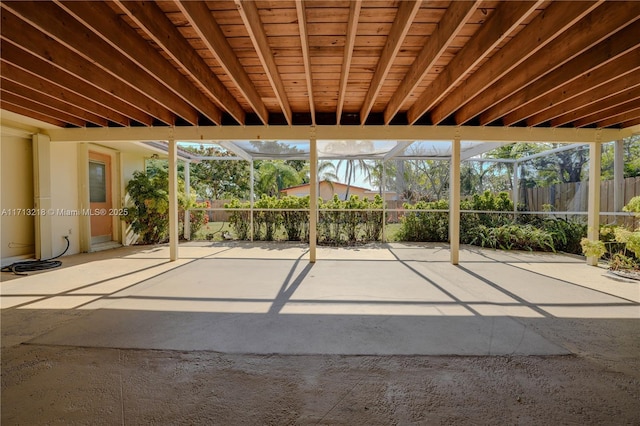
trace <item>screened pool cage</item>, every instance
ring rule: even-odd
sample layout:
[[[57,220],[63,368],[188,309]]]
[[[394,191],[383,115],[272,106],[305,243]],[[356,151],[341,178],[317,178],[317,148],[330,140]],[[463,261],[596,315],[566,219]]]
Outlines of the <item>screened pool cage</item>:
[[[205,161],[246,161],[250,163],[250,190],[245,203],[246,208],[235,208],[247,214],[250,225],[246,240],[254,240],[254,227],[256,216],[268,212],[285,212],[293,209],[258,207],[255,187],[254,162],[260,160],[304,160],[309,166],[309,181],[306,192],[296,192],[295,195],[309,195],[317,200],[322,195],[320,183],[323,179],[318,173],[318,165],[329,162],[335,165],[357,162],[368,164],[371,169],[366,177],[355,178],[345,184],[351,188],[358,188],[360,196],[372,199],[377,195],[382,202],[373,207],[356,209],[361,214],[376,214],[380,221],[380,242],[389,241],[388,227],[400,221],[406,212],[406,203],[413,204],[411,213],[470,214],[498,214],[495,210],[457,210],[458,201],[452,203],[451,179],[458,179],[461,184],[458,196],[464,200],[487,190],[493,193],[507,192],[513,208],[509,213],[514,218],[529,215],[556,217],[587,222],[589,197],[589,168],[590,144],[570,143],[544,143],[544,151],[529,155],[525,153],[516,158],[503,158],[495,153],[497,147],[507,153],[517,148],[518,142],[460,141],[456,150],[452,141],[353,140],[316,140],[314,153],[309,140],[236,141],[181,141],[177,143],[178,156],[184,163],[184,177],[187,196],[190,190],[190,164]],[[537,159],[563,155],[563,153],[579,153],[583,176],[576,182],[564,188],[556,184],[542,189],[532,184],[531,175],[553,172],[535,169],[541,165]],[[600,221],[608,222],[628,219],[621,208],[629,194],[625,194],[621,164],[615,164],[613,193],[600,202]],[[294,210],[308,215],[308,227],[315,228],[330,212],[346,213],[352,211],[344,206],[333,210],[328,203],[311,202],[308,208]],[[215,156],[198,156],[187,147],[203,147],[214,148]],[[220,217],[229,214],[230,209],[218,204],[204,210]],[[448,200],[447,208],[433,208],[416,202]],[[185,214],[184,237],[191,240],[189,214]],[[146,142],[151,146],[166,152],[169,145],[165,142]],[[617,158],[621,158],[622,141],[613,142]],[[459,158],[458,166],[466,164],[461,173],[460,167],[451,168],[452,158]],[[313,228],[305,241],[317,240]],[[346,195],[332,190],[341,200]],[[464,183],[474,178],[474,185]],[[286,188],[279,194],[287,194]]]

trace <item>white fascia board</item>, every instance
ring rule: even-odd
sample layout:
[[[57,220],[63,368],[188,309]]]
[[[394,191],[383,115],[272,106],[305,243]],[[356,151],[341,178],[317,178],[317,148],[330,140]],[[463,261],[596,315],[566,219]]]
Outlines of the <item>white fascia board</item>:
[[[511,142],[543,142],[570,143],[607,142],[621,139],[633,135],[633,128],[619,129],[528,128],[471,126],[333,126],[250,126],[134,127],[51,129],[43,131],[50,137],[52,142],[98,142],[102,141],[125,142],[168,140],[172,138],[182,141],[284,140],[307,140],[313,135],[319,140],[393,140],[406,141],[429,140],[452,140],[457,137],[462,141]]]

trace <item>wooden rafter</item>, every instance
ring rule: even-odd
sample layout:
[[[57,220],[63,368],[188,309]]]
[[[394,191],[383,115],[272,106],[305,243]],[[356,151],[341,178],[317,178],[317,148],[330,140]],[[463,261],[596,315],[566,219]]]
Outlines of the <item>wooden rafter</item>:
[[[149,115],[167,124],[174,124],[175,120],[174,114],[147,96],[131,90],[130,86],[117,79],[96,65],[88,63],[75,53],[55,41],[41,32],[36,30],[10,12],[5,10],[2,14],[3,21],[0,30],[3,40],[9,42],[9,49],[14,51],[15,55],[21,55],[25,51],[75,76],[83,81],[117,97],[127,103],[145,112]],[[3,58],[7,50],[3,49]]]
[[[9,103],[51,118],[80,127],[85,127],[85,122],[84,120],[52,106],[41,103],[35,101],[26,94],[18,94],[6,91],[3,89],[1,93],[1,97],[3,102]]]
[[[640,88],[637,87],[603,100],[598,103],[598,109],[592,110],[591,114],[587,114],[586,108],[581,118],[572,122],[577,127],[583,127],[588,125],[606,120],[619,115],[629,110],[632,110],[640,107]]]
[[[566,117],[560,118],[576,110],[596,104],[603,99],[634,87],[640,83],[640,77],[638,73],[640,69],[640,51],[636,50],[616,59],[601,67],[584,75],[570,83],[562,85],[528,105],[527,108],[537,108],[535,114],[527,118],[527,124],[531,126],[544,123],[550,120],[554,127],[573,121],[575,117],[562,122]],[[520,114],[519,109],[510,114]]]
[[[600,110],[600,106],[602,102],[606,102],[609,97],[615,96],[640,86],[640,79],[630,79],[628,75],[616,79],[606,85],[599,87],[592,91],[585,92],[572,102],[568,102],[558,105],[557,107],[544,112],[554,117],[550,120],[551,126],[556,127],[571,123],[576,121],[587,115],[592,114]],[[550,119],[546,117],[533,116],[530,120],[540,120],[542,124]],[[633,71],[639,73],[640,67]]]
[[[245,112],[242,107],[215,74],[212,73],[209,67],[162,11],[155,2],[124,1],[116,0],[121,9],[155,42],[163,49],[168,56],[181,66],[184,71],[198,84],[200,88],[219,104],[223,108],[240,124],[245,124]]]
[[[2,61],[9,63],[46,81],[50,84],[60,86],[89,100],[93,100],[102,106],[112,110],[116,113],[148,126],[153,123],[153,117],[145,113],[112,94],[98,88],[60,68],[23,50],[17,48],[6,41],[2,39],[0,46],[2,54]],[[115,122],[119,122],[119,119],[111,119]],[[131,123],[121,123],[127,125]]]
[[[634,21],[640,12],[640,2],[605,2],[591,12],[553,41],[547,44],[545,48],[527,59],[491,85],[472,101],[463,106],[455,113],[456,123],[463,124],[509,96],[571,60],[576,56],[599,43],[624,26]],[[566,42],[571,39],[571,43]]]
[[[338,97],[336,109],[336,121],[339,125],[341,120],[345,99],[347,95],[347,86],[353,54],[353,50],[356,38],[357,28],[361,8],[362,0],[351,0],[350,5],[349,14],[347,22],[347,29],[343,57],[340,74],[340,80],[338,88]]]
[[[384,120],[387,125],[399,110],[403,104],[424,78],[428,72],[430,72],[445,51],[464,26],[467,21],[473,14],[482,1],[458,1],[451,3],[438,26],[436,32],[431,36],[413,63],[399,87],[395,91],[385,109],[384,114]]]
[[[296,11],[300,35],[302,55],[305,71],[305,77],[308,94],[310,111],[313,125],[315,125],[315,105],[313,93],[313,83],[311,75],[311,65],[309,55],[309,45],[307,23],[304,0],[296,0],[295,4],[296,6]]]
[[[528,58],[532,56],[595,8],[603,0],[586,2],[559,2],[553,3],[535,18],[507,44],[488,60],[482,67],[467,78],[464,84],[460,85],[447,95],[432,111],[430,116],[432,123],[437,124],[441,122],[462,106],[473,99],[488,87]]]
[[[636,21],[613,35],[604,42],[600,43],[577,56],[562,66],[549,73],[543,78],[537,80],[486,111],[480,117],[480,123],[484,125],[504,116],[517,108],[521,108],[551,91],[564,82],[570,82],[587,73],[591,72],[624,55],[640,46],[640,21]],[[507,120],[506,125],[515,124],[511,120]]]
[[[3,93],[11,93],[34,101],[57,110],[71,117],[75,117],[81,120],[92,123],[103,127],[108,125],[108,121],[104,118],[97,115],[89,111],[83,109],[69,102],[64,101],[49,95],[37,91],[30,87],[7,79],[3,76],[0,80],[0,86],[2,89]]]
[[[384,124],[371,136],[415,140],[429,128],[486,124],[478,129],[505,127],[633,127],[627,131],[639,130],[635,91],[640,85],[640,46],[634,33],[640,33],[640,1],[562,0],[379,1],[287,0],[98,1],[55,0],[47,2],[4,0],[0,2],[0,77],[7,88],[0,90],[14,102],[0,99],[6,109],[53,124],[69,127],[155,127],[191,128],[200,135],[217,135],[201,128],[256,127],[250,138],[273,136],[311,124],[314,130],[336,122],[334,137],[343,138],[364,125]]]
[[[232,80],[264,124],[268,124],[268,111],[262,100],[260,95],[226,38],[223,32],[213,17],[211,12],[205,3],[200,1],[191,1],[181,2],[179,1],[175,3],[191,24],[209,50],[216,58],[225,71],[226,75]]]
[[[407,1],[400,2],[396,16],[379,59],[373,76],[360,111],[360,117],[361,125],[365,123],[390,69],[421,5],[422,1]]]
[[[37,111],[32,110],[24,107],[23,106],[10,103],[5,100],[0,95],[0,109],[9,111],[47,123],[57,126],[62,127],[66,125],[65,121],[48,116]]]
[[[249,34],[262,65],[276,96],[278,102],[284,114],[288,124],[292,125],[292,111],[287,97],[285,88],[276,63],[265,32],[261,22],[257,7],[253,1],[247,1],[235,0],[236,5]]]
[[[638,107],[624,111],[619,114],[601,121],[598,121],[597,126],[598,127],[602,128],[611,126],[640,118],[640,105]]]
[[[2,2],[2,7],[13,11],[47,34],[88,60],[93,62],[116,78],[129,85],[131,89],[140,91],[152,97],[162,105],[191,124],[198,124],[198,112],[183,99],[168,91],[164,85],[144,71],[136,64],[56,5],[49,2],[16,1],[14,2]]]
[[[0,63],[0,75],[7,80],[25,85],[42,94],[47,95],[55,99],[65,100],[72,105],[76,105],[88,112],[92,112],[98,116],[115,123],[125,126],[129,125],[129,119],[125,116],[102,105],[92,99],[84,97],[64,87],[33,74],[15,65],[8,62],[3,59]]]
[[[112,47],[148,73],[189,104],[217,124],[221,124],[221,110],[197,88],[153,47],[139,36],[137,32],[124,22],[107,4],[100,2],[63,1],[55,0],[58,5],[68,13],[93,31]]]
[[[521,24],[543,1],[530,1],[528,2],[519,2],[515,5],[511,3],[503,3],[489,18],[486,24],[481,27],[477,34],[463,47],[431,85],[423,93],[409,109],[407,115],[408,123],[414,123],[426,112],[438,103],[463,77]]]

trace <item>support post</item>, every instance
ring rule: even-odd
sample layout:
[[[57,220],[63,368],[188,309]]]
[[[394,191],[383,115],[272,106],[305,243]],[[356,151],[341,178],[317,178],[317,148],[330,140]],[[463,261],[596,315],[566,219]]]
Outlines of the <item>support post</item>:
[[[601,159],[601,144],[598,142],[593,142],[589,144],[589,166],[588,199],[588,223],[587,236],[589,240],[596,241],[599,239],[599,224],[600,202]],[[587,264],[593,266],[597,266],[598,258],[592,256],[587,258]]]
[[[514,214],[514,221],[517,220],[517,216],[519,199],[519,162],[515,161],[513,164],[512,192],[512,197],[514,208],[513,206]]]
[[[168,140],[169,176],[169,192],[168,196],[169,200],[169,235],[170,261],[174,261],[178,259],[178,192],[177,165],[177,144],[174,138],[172,137]]]
[[[310,138],[310,183],[309,187],[310,191],[309,210],[309,259],[310,263],[316,263],[316,257],[317,232],[318,196],[318,163],[317,142],[314,131]]]
[[[254,241],[254,183],[254,163],[252,159],[250,162],[250,231],[250,241]]]
[[[624,140],[617,140],[614,144],[614,212],[621,212],[625,202],[625,197],[624,190],[625,186],[624,177]],[[616,223],[620,218],[616,215]],[[620,220],[624,222],[624,219]]]
[[[460,166],[461,146],[460,137],[456,136],[452,143],[450,171],[450,186],[449,209],[449,226],[450,252],[451,263],[456,266],[459,262],[460,228]]]
[[[381,176],[381,194],[383,203],[382,212],[383,212],[382,219],[382,234],[381,238],[383,243],[386,242],[386,199],[385,182],[386,178],[385,167],[385,160],[380,160],[382,161]]]
[[[185,161],[184,168],[185,195],[186,200],[188,205],[190,198],[190,161]],[[184,238],[189,241],[191,236],[190,221],[190,212],[187,207],[184,214]],[[205,214],[209,214],[208,210]]]
[[[51,195],[51,172],[50,149],[50,139],[47,135],[39,134],[32,135],[33,157],[34,189],[34,210],[48,212],[51,208],[52,204]],[[53,257],[52,224],[52,214],[38,214],[34,216],[35,234],[35,257],[38,259],[48,259]]]

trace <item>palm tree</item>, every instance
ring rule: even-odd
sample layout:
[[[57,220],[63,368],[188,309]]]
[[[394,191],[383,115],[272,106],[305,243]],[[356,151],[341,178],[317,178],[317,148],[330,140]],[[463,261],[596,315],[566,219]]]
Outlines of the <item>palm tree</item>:
[[[345,168],[344,175],[345,182],[347,186],[345,194],[345,199],[348,199],[351,185],[356,173],[358,172],[362,173],[367,181],[371,184],[373,166],[368,160],[360,159],[344,159],[338,161],[336,171],[338,172],[344,167]]]
[[[291,166],[286,164],[281,160],[274,160],[272,161],[265,161],[261,162],[258,168],[254,189],[260,194],[266,194],[272,196],[278,195],[282,189],[302,183],[302,179],[297,171]]]

